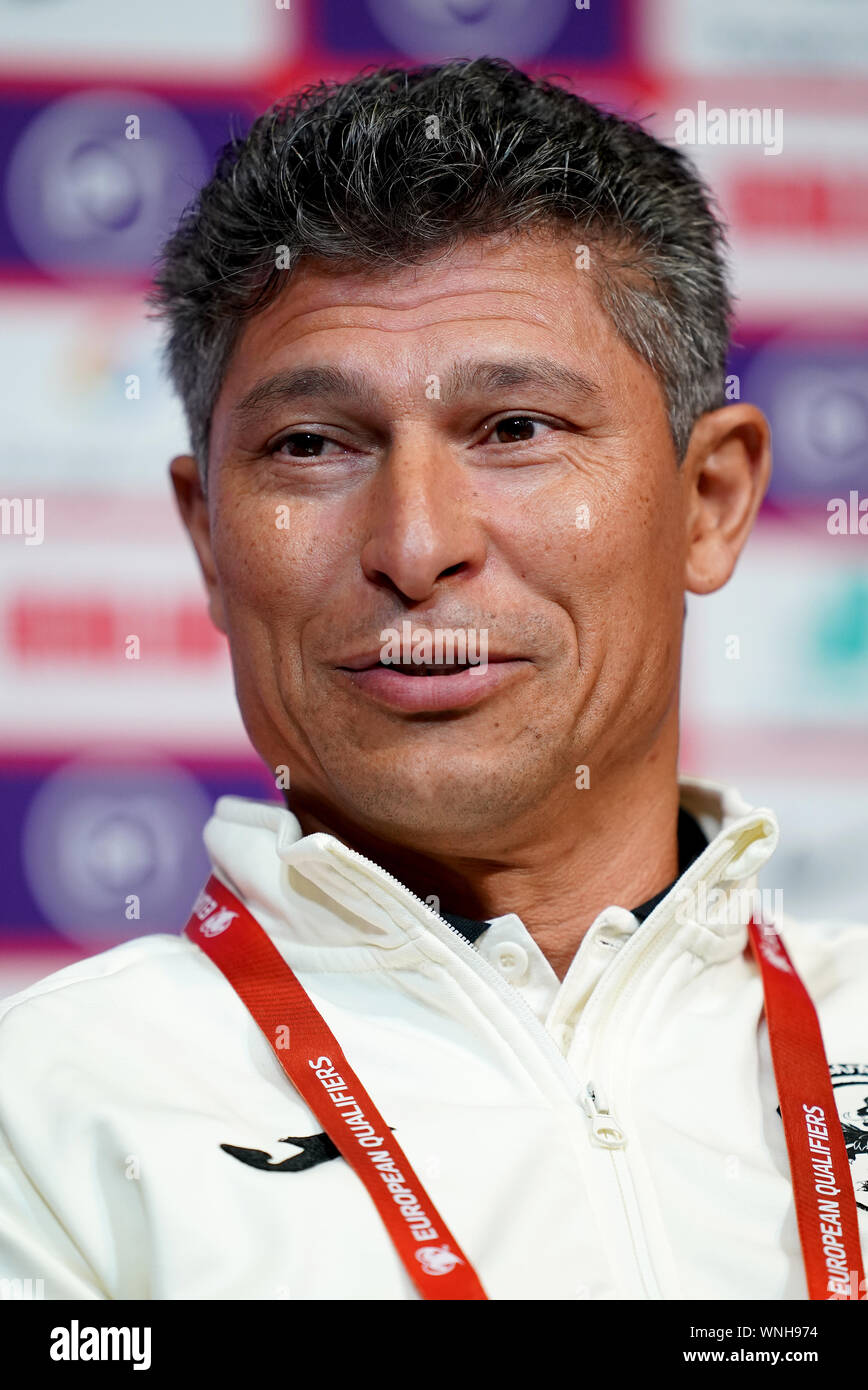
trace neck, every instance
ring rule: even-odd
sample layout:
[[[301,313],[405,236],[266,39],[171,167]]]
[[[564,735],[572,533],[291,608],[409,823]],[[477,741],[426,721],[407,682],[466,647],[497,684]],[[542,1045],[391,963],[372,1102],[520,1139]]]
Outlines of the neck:
[[[292,800],[292,808],[306,834],[324,830],[376,862],[423,899],[434,896],[444,911],[481,920],[509,913],[517,913],[562,981],[588,928],[603,909],[613,903],[631,909],[665,888],[678,874],[677,728],[665,747],[658,743],[643,763],[612,772],[593,787],[550,798],[520,825],[507,826],[498,844],[471,845],[460,835],[454,848],[424,852],[370,834],[320,802]]]

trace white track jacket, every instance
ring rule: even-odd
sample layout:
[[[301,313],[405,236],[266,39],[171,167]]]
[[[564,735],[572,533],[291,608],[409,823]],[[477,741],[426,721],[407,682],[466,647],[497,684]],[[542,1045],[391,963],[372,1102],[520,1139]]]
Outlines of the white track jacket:
[[[762,981],[749,952],[742,900],[775,848],[779,830],[769,809],[750,809],[733,789],[684,778],[680,797],[711,839],[708,847],[642,924],[624,907],[608,907],[595,919],[561,983],[517,915],[497,917],[475,947],[387,872],[325,833],[303,836],[296,818],[277,804],[220,798],[204,835],[217,874],[243,899],[302,982],[493,1300],[807,1299],[786,1151],[762,1012]],[[143,936],[60,971],[0,1005],[0,1279],[5,1297],[112,1299],[409,1300],[419,1298],[362,1183],[342,1157],[324,1151],[320,1124],[295,1091],[240,998],[179,924],[179,933]],[[868,1232],[868,927],[828,933],[784,919],[778,925],[818,1011],[848,1144],[866,1258]],[[600,1147],[593,1134],[601,1113],[624,1139],[616,1148]]]

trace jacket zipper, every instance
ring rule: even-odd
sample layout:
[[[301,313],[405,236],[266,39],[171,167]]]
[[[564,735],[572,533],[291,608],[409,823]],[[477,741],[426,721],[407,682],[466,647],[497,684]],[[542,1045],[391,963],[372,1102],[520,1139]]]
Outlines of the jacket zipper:
[[[582,1099],[583,1107],[591,1120],[593,1142],[608,1150],[625,1212],[638,1268],[648,1298],[656,1300],[662,1297],[651,1258],[640,1207],[624,1150],[628,1139],[622,1127],[610,1110],[597,1084],[590,1082]],[[605,1038],[604,1029],[617,1011],[617,1001],[625,998],[625,984],[650,962],[665,944],[657,930],[650,936],[645,932],[626,944],[623,950],[620,975],[604,983],[594,991],[586,1007],[585,1022],[595,1014],[601,1019],[610,1000],[614,996],[614,1007],[610,1006],[605,1024],[601,1023],[587,1063],[592,1071],[596,1057],[602,1053]],[[678,881],[678,889],[691,888],[708,875],[711,868],[722,861],[725,852],[720,852],[704,863],[705,851]],[[755,825],[744,830],[725,853],[729,863],[737,859],[746,844],[757,838]],[[669,907],[668,896],[642,923],[644,928],[656,918],[655,929],[666,918],[664,907]]]
[[[522,996],[508,984],[453,925],[438,914],[423,900],[387,870],[349,847],[341,844],[340,851],[363,865],[368,870],[373,870],[375,877],[384,877],[399,888],[402,894],[409,896],[433,921],[446,928],[455,940],[457,952],[474,970],[489,982],[505,1004],[525,1022],[541,1049],[568,1083],[568,1089],[574,1102],[580,1102],[581,1084],[566,1064],[565,1058]],[[323,836],[325,841],[332,837]]]
[[[457,952],[474,971],[488,981],[509,1009],[522,1020],[539,1048],[549,1060],[573,1102],[578,1104],[590,1121],[589,1138],[591,1145],[607,1150],[641,1281],[648,1299],[659,1300],[662,1295],[654,1270],[640,1207],[624,1150],[627,1143],[626,1133],[605,1102],[599,1087],[592,1080],[582,1086],[547,1031],[519,993],[507,984],[461,933],[390,872],[353,849],[323,833],[322,845],[334,854],[334,843],[340,844],[340,853],[356,861],[376,878],[385,878],[413,900],[430,919],[447,929],[454,938]],[[635,961],[628,955],[621,975],[629,979],[662,948],[659,933],[651,939],[643,932],[642,948],[634,950]],[[694,863],[678,883],[678,887],[691,886],[705,876],[718,856],[702,865],[707,850]],[[594,991],[586,1006],[586,1017],[592,1001],[598,1005],[593,1012],[600,1016],[617,983],[619,993],[623,993],[624,977],[607,983],[599,1000],[594,1001],[599,985]],[[725,853],[730,862],[737,857],[745,840],[756,838],[756,826],[744,831]],[[668,905],[668,896],[641,925],[645,928],[660,913],[657,925],[664,919],[663,907]],[[591,1058],[600,1051],[602,1039],[598,1037],[592,1051]],[[629,952],[631,941],[621,949]]]
[[[509,1009],[520,1017],[540,1049],[546,1056],[568,1091],[571,1101],[579,1106],[590,1120],[589,1143],[609,1149],[611,1167],[643,1286],[649,1299],[659,1299],[661,1295],[654,1274],[637,1200],[623,1149],[627,1141],[624,1132],[614,1117],[600,1107],[595,1098],[598,1093],[592,1082],[582,1085],[547,1031],[519,993],[510,987],[471,945],[461,933],[391,873],[351,848],[341,844],[340,853],[349,855],[377,877],[382,875],[410,897],[436,922],[446,927],[455,939],[457,951],[478,974],[487,979]]]
[[[626,1215],[634,1256],[646,1296],[650,1300],[660,1300],[662,1295],[653,1267],[641,1212],[624,1150],[627,1144],[626,1133],[603,1099],[598,1086],[590,1082],[582,1099],[582,1105],[591,1122],[592,1142],[608,1151],[612,1172],[617,1186],[621,1204]]]

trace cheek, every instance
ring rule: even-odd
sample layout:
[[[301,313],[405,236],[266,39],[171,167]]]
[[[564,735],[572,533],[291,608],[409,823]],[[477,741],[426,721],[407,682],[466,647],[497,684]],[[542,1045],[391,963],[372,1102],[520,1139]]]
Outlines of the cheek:
[[[658,489],[638,488],[630,495],[629,505],[620,504],[599,539],[599,576],[605,588],[599,598],[606,626],[607,649],[602,658],[611,681],[634,694],[627,699],[641,708],[657,708],[657,691],[665,695],[676,675],[683,610],[683,532],[680,509],[680,489],[669,486],[668,478]]]
[[[570,585],[577,579],[592,592],[603,592],[637,583],[640,578],[653,587],[666,567],[661,558],[672,562],[678,546],[678,493],[670,488],[643,489],[617,465],[600,467],[597,463],[590,469],[524,500],[513,512],[512,537],[519,538],[525,567],[530,557],[530,573],[545,573],[551,578],[567,574]]]
[[[632,470],[614,460],[605,470],[592,470],[527,502],[518,522],[521,545],[512,553],[520,575],[539,595],[562,608],[576,631],[581,664],[585,668],[635,667],[638,656],[658,634],[667,634],[679,624],[683,606],[683,537],[678,480],[658,469],[656,487],[641,485]]]
[[[317,655],[333,649],[336,634],[358,607],[358,592],[350,592],[354,570],[352,548],[358,542],[346,517],[325,514],[324,506],[294,499],[285,505],[271,495],[228,498],[223,514],[227,518],[215,537],[215,556],[236,680],[244,685],[248,706],[263,704],[273,709],[276,720],[293,690],[292,703],[302,698],[299,694],[317,668]]]
[[[327,528],[311,526],[305,508],[266,497],[230,495],[220,501],[217,514],[225,519],[217,525],[214,540],[214,554],[227,613],[244,611],[264,625],[301,615],[316,602],[314,595],[321,594],[328,568],[328,557],[324,540],[328,533]]]

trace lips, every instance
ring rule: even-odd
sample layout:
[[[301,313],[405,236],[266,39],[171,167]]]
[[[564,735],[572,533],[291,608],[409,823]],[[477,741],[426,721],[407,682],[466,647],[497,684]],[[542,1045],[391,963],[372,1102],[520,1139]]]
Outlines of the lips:
[[[487,652],[483,662],[464,662],[448,661],[429,663],[402,663],[381,661],[379,650],[343,660],[336,664],[338,669],[350,671],[362,671],[377,668],[412,676],[454,674],[470,669],[479,669],[485,665],[520,660],[521,658],[508,654]]]
[[[390,668],[405,676],[449,676],[465,670],[473,669],[474,664],[478,667],[479,663],[448,663],[425,665],[427,664],[415,664],[407,665],[394,663]]]
[[[497,659],[488,656],[485,663],[474,662],[410,663],[384,663],[378,660],[364,665],[355,665],[343,664],[340,669],[355,671],[379,669],[395,672],[403,676],[417,677],[450,676],[469,670],[477,669]]]
[[[383,664],[377,655],[368,658],[358,657],[344,662],[337,668],[342,678],[363,696],[390,710],[414,714],[435,713],[463,710],[479,704],[532,672],[533,664],[526,659],[489,655],[485,664],[455,663]],[[420,676],[437,678],[420,680]]]

